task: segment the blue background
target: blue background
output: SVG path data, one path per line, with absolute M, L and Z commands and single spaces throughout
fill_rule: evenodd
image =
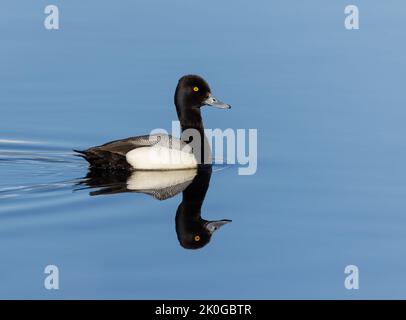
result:
M 324 1 L 320 0 L 234 1 L 155 0 L 151 1 L 39 1 L 3 0 L 0 6 L 0 253 L 0 298 L 169 298 L 173 299 L 218 298 L 406 298 L 406 226 L 405 205 L 406 185 L 405 94 L 406 54 L 404 38 L 406 7 L 403 1 Z M 181 249 L 176 239 L 174 218 L 180 195 L 162 203 L 142 194 L 124 194 L 102 197 L 89 197 L 87 191 L 72 192 L 75 181 L 86 174 L 86 163 L 72 156 L 71 148 L 84 148 L 111 140 L 146 133 L 155 128 L 170 128 L 176 114 L 173 104 L 173 94 L 178 77 L 195 72 L 207 79 L 216 95 L 234 106 L 230 111 L 204 110 L 205 125 L 209 128 L 258 128 L 258 172 L 252 176 L 238 176 L 236 166 L 215 172 L 203 208 L 205 219 L 229 218 L 234 221 L 215 234 L 210 244 L 198 252 Z M 60 269 L 60 291 L 44 290 L 44 266 L 55 263 Z M 354 3 L 360 7 L 360 30 L 349 31 L 344 28 L 344 7 Z M 44 7 L 49 4 L 58 5 L 60 12 L 60 30 L 49 31 L 44 28 Z M 344 288 L 344 267 L 351 263 L 360 268 L 360 289 L 349 291 Z

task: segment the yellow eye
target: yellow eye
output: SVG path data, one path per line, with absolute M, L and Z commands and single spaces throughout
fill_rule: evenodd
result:
M 199 90 L 199 88 L 198 87 L 194 87 L 193 90 L 193 91 L 198 92 Z M 198 241 L 198 240 L 197 239 L 197 241 Z
M 199 237 L 198 235 L 194 237 L 194 239 L 196 242 L 200 241 L 200 235 Z

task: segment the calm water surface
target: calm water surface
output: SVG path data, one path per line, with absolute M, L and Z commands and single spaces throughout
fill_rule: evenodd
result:
M 5 0 L 0 6 L 1 59 L 0 66 L 0 298 L 180 298 L 406 298 L 406 141 L 404 80 L 406 72 L 406 48 L 404 38 L 406 6 L 403 1 L 357 1 L 361 15 L 361 30 L 348 32 L 343 26 L 345 1 L 232 1 L 120 1 L 52 1 L 60 7 L 60 31 L 46 31 L 43 27 L 45 1 Z M 196 73 L 206 77 L 218 97 L 234 106 L 228 111 L 209 109 L 203 111 L 206 128 L 258 128 L 258 170 L 254 176 L 238 176 L 238 166 L 214 166 L 200 215 L 205 220 L 233 220 L 215 233 L 208 244 L 199 250 L 185 250 L 178 240 L 176 215 L 182 194 L 160 201 L 147 194 L 129 192 L 96 196 L 88 195 L 98 189 L 82 184 L 87 173 L 87 162 L 73 155 L 72 149 L 79 149 L 130 136 L 144 134 L 155 128 L 170 129 L 176 114 L 172 101 L 177 79 L 186 73 Z M 56 264 L 60 271 L 60 291 L 48 291 L 43 288 L 44 266 Z M 360 291 L 349 291 L 344 288 L 344 267 L 355 263 L 360 269 Z

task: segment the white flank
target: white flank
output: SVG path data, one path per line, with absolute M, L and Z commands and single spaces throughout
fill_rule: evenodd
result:
M 197 167 L 197 162 L 195 157 L 188 147 L 181 150 L 166 147 L 157 145 L 159 146 L 137 148 L 127 153 L 126 158 L 127 162 L 134 168 L 140 170 L 170 170 L 189 169 Z

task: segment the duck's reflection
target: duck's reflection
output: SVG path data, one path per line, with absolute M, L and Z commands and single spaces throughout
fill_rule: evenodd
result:
M 232 221 L 227 219 L 222 220 L 210 221 L 206 220 L 201 217 L 201 209 L 207 191 L 209 187 L 212 171 L 211 166 L 204 166 L 196 169 L 169 171 L 137 171 L 130 173 L 113 173 L 98 171 L 89 171 L 86 177 L 81 183 L 97 190 L 91 191 L 90 195 L 94 196 L 127 192 L 133 192 L 144 193 L 150 195 L 156 199 L 163 200 L 170 198 L 183 191 L 182 200 L 177 209 L 176 214 L 176 231 L 179 242 L 181 246 L 187 249 L 196 249 L 201 248 L 209 242 L 214 232 L 222 226 Z

